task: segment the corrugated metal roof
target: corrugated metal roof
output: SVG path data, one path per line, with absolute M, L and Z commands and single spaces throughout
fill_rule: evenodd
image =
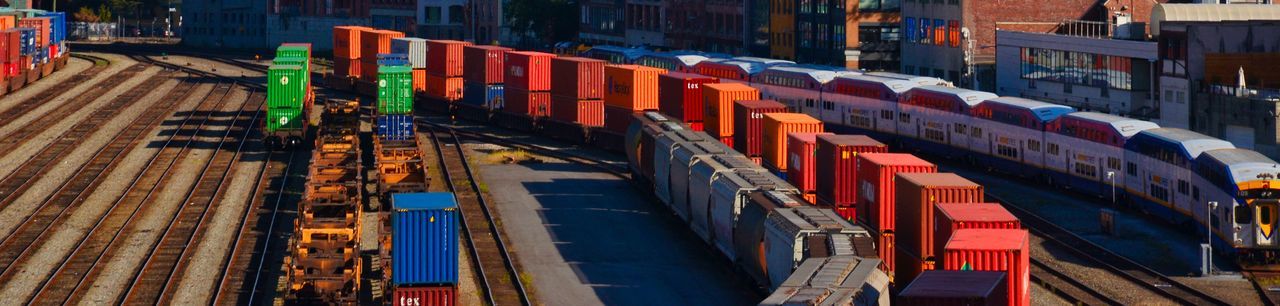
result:
M 1152 12 L 1151 21 L 1153 31 L 1157 36 L 1162 22 L 1208 22 L 1231 21 L 1260 20 L 1280 20 L 1280 5 L 1252 4 L 1157 4 Z
M 1157 124 L 1147 121 L 1117 116 L 1108 114 L 1093 112 L 1074 112 L 1064 116 L 1074 117 L 1083 120 L 1107 124 L 1111 125 L 1113 129 L 1120 133 L 1122 136 L 1131 137 L 1142 131 L 1150 129 L 1159 128 Z
M 912 88 L 919 86 L 917 83 L 906 80 L 873 75 L 869 74 L 865 74 L 861 75 L 853 75 L 839 76 L 836 78 L 841 78 L 882 84 L 896 93 L 902 93 Z
M 933 77 L 921 76 L 898 73 L 878 71 L 879 72 L 868 72 L 866 75 L 888 78 L 892 79 L 905 80 L 916 84 L 917 85 L 945 85 L 950 83 L 947 81 Z
M 1180 145 L 1187 156 L 1194 159 L 1204 152 L 1208 150 L 1234 148 L 1234 146 L 1229 142 L 1188 130 L 1176 128 L 1156 128 L 1145 130 L 1139 133 L 1170 143 Z
M 1072 107 L 1065 106 L 1051 103 L 1028 99 L 1015 97 L 1000 97 L 993 99 L 989 99 L 984 103 L 993 103 L 1005 105 L 1030 111 L 1042 122 L 1046 122 L 1054 119 L 1058 117 L 1075 111 Z
M 1239 183 L 1257 179 L 1260 174 L 1266 173 L 1273 174 L 1280 173 L 1280 166 L 1273 160 L 1255 151 L 1245 149 L 1234 148 L 1230 149 L 1221 149 L 1204 152 L 1205 157 L 1212 159 L 1221 165 L 1227 168 L 1226 172 L 1230 173 L 1233 182 Z
M 733 60 L 752 62 L 770 65 L 789 64 L 795 64 L 795 62 L 793 61 L 765 58 L 741 56 L 743 57 L 734 57 Z
M 992 93 L 961 88 L 935 85 L 927 85 L 918 87 L 916 89 L 931 91 L 955 96 L 959 98 L 969 106 L 974 106 L 986 100 L 997 98 L 998 96 Z
M 824 84 L 834 79 L 837 75 L 835 71 L 823 70 L 797 66 L 776 66 L 765 69 L 766 72 L 771 71 L 776 71 L 788 74 L 800 75 L 804 75 L 820 84 Z
M 445 192 L 433 192 L 429 193 L 397 193 L 391 195 L 392 210 L 412 210 L 435 209 L 440 209 L 457 207 L 456 200 L 453 193 Z

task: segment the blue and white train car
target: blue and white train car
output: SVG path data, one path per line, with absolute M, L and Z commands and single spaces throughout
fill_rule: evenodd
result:
M 831 132 L 845 134 L 865 134 L 887 142 L 897 135 L 896 122 L 897 106 L 900 96 L 908 90 L 917 86 L 913 83 L 903 80 L 865 75 L 850 75 L 848 76 L 839 76 L 827 83 L 824 89 L 821 115 L 815 117 L 830 125 L 826 126 Z
M 838 75 L 833 71 L 793 66 L 776 66 L 768 68 L 752 77 L 752 86 L 759 90 L 762 98 L 776 100 L 787 106 L 793 112 L 807 114 L 815 118 L 821 117 L 819 105 L 822 97 L 822 90 L 825 84 L 833 80 Z
M 1095 112 L 1076 112 L 1061 116 L 1047 124 L 1044 142 L 1044 165 L 1050 184 L 1104 197 L 1113 193 L 1112 188 L 1125 188 L 1125 176 L 1120 174 L 1125 157 L 1124 148 L 1126 141 L 1141 131 L 1158 128 L 1157 124 L 1151 122 Z
M 1183 221 L 1187 221 L 1192 214 L 1192 208 L 1204 205 L 1199 187 L 1191 184 L 1192 178 L 1197 175 L 1193 172 L 1193 162 L 1204 152 L 1212 150 L 1234 148 L 1229 142 L 1184 129 L 1170 128 L 1155 128 L 1142 131 L 1130 138 L 1125 144 L 1125 189 L 1132 197 L 1133 202 L 1143 209 L 1176 224 Z
M 600 46 L 594 46 L 589 50 L 583 53 L 585 57 L 608 61 L 613 64 L 632 64 L 643 55 L 651 52 L 640 48 L 633 48 L 605 45 Z
M 1000 97 L 994 99 L 986 100 L 971 110 L 972 119 L 970 128 L 985 132 L 986 136 L 979 133 L 970 133 L 968 148 L 974 152 L 973 156 L 985 163 L 988 167 L 1012 174 L 1039 178 L 1043 173 L 1045 128 L 1048 123 L 1061 116 L 1074 112 L 1073 108 L 1065 106 L 1016 97 Z
M 941 79 L 933 77 L 912 75 L 908 74 L 878 71 L 879 72 L 868 72 L 867 75 L 880 77 L 907 81 L 915 84 L 919 86 L 932 85 L 945 86 L 952 87 L 951 83 Z
M 944 157 L 957 157 L 968 151 L 969 134 L 977 134 L 977 137 L 984 137 L 982 129 L 969 129 L 971 118 L 969 114 L 971 109 L 984 101 L 999 97 L 991 93 L 966 89 L 930 85 L 913 88 L 903 95 L 898 106 L 899 111 L 897 128 L 901 141 L 906 146 L 921 150 L 931 150 Z
M 1207 214 L 1214 225 L 1214 247 L 1218 249 L 1255 248 L 1274 249 L 1277 245 L 1276 237 L 1277 227 L 1277 201 L 1280 197 L 1280 166 L 1273 160 L 1255 151 L 1244 149 L 1219 149 L 1205 152 L 1195 160 L 1193 188 L 1199 188 L 1202 205 L 1193 205 L 1194 218 L 1202 223 Z M 1197 231 L 1202 231 L 1206 227 L 1196 226 Z M 1214 207 L 1208 206 L 1210 202 L 1219 203 Z

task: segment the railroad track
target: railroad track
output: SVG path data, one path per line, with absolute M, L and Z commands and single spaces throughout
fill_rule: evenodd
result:
M 258 283 L 268 256 L 273 234 L 279 234 L 274 231 L 280 212 L 291 170 L 296 170 L 294 164 L 305 164 L 305 161 L 296 161 L 298 157 L 307 154 L 298 154 L 298 150 L 293 150 L 283 155 L 275 151 L 268 151 L 267 160 L 250 197 L 254 200 L 246 211 L 241 224 L 234 235 L 236 238 L 213 291 L 212 305 L 256 305 Z M 271 178 L 279 178 L 274 185 L 262 183 Z M 266 224 L 266 231 L 257 231 L 262 224 Z
M 1195 305 L 1229 305 L 1229 303 L 1162 274 L 1147 267 L 1112 252 L 1028 211 L 992 195 L 987 196 L 1002 204 L 1018 217 L 1024 226 L 1033 234 L 1064 247 L 1080 258 L 1092 262 L 1089 266 L 1101 268 L 1135 283 L 1139 287 L 1182 304 Z
M 1280 271 L 1265 269 L 1251 269 L 1246 267 L 1243 276 L 1250 280 L 1254 287 L 1262 298 L 1263 305 L 1271 306 L 1280 305 L 1280 287 L 1276 286 L 1280 284 Z M 1264 281 L 1270 284 L 1263 284 Z
M 210 211 L 216 209 L 223 195 L 222 187 L 232 175 L 235 163 L 240 157 L 251 132 L 259 127 L 257 123 L 262 112 L 258 111 L 265 102 L 265 95 L 250 91 L 248 99 L 234 116 L 232 124 L 221 137 L 219 146 L 214 152 L 210 160 L 200 172 L 198 181 L 168 225 L 159 243 L 149 252 L 143 265 L 125 293 L 124 303 L 132 305 L 149 304 L 171 304 L 173 296 L 171 284 L 178 282 L 181 278 L 175 279 L 176 272 L 183 271 L 190 256 L 188 251 L 196 247 Z
M 165 143 L 151 156 L 143 170 L 136 175 L 124 193 L 115 200 L 108 212 L 78 244 L 72 254 L 62 261 L 57 268 L 39 287 L 32 302 L 39 304 L 75 303 L 74 298 L 83 298 L 94 278 L 103 273 L 98 265 L 108 258 L 111 251 L 131 233 L 137 232 L 137 218 L 147 205 L 170 177 L 178 162 L 188 154 L 197 141 L 198 131 L 217 119 L 212 119 L 214 110 L 221 109 L 233 87 L 228 84 L 215 84 L 213 89 L 204 97 L 194 111 L 188 112 Z
M 79 145 L 83 138 L 96 131 L 122 110 L 128 107 L 155 88 L 164 80 L 165 76 L 157 75 L 146 80 L 101 107 L 60 135 L 42 148 L 34 155 L 22 162 L 20 166 L 0 181 L 0 208 L 9 206 L 38 178 L 46 173 L 47 168 L 55 165 Z M 32 122 L 47 123 L 57 122 L 83 109 L 85 105 L 103 96 L 108 92 L 120 86 L 126 81 L 147 68 L 142 65 L 134 65 L 84 91 Z M 9 153 L 31 141 L 38 135 L 47 130 L 38 128 L 22 128 L 14 131 L 0 140 L 0 152 Z
M 455 133 L 468 138 L 485 142 L 528 151 L 577 164 L 595 168 L 620 178 L 630 179 L 629 169 L 624 166 L 602 161 L 592 157 L 567 151 L 560 148 L 550 148 L 545 146 L 508 138 L 499 137 L 483 133 L 456 129 L 452 129 Z M 414 119 L 418 124 L 440 128 L 452 128 L 452 127 L 437 123 L 423 117 L 419 117 Z
M 455 195 L 462 218 L 461 222 L 468 245 L 472 249 L 471 258 L 480 277 L 479 283 L 484 291 L 486 302 L 491 305 L 531 305 L 531 301 L 520 279 L 520 275 L 503 242 L 500 231 L 480 189 L 464 153 L 461 140 L 453 129 L 430 126 L 428 130 L 448 188 Z
M 1039 284 L 1048 290 L 1055 293 L 1069 302 L 1074 305 L 1125 305 L 1121 302 L 1108 296 L 1057 270 L 1037 259 L 1033 258 L 1030 261 L 1031 265 L 1030 269 L 1032 281 Z
M 15 229 L 14 233 L 0 241 L 0 283 L 10 283 L 18 270 L 12 267 L 23 265 L 31 254 L 43 244 L 46 237 L 52 233 L 52 229 L 62 226 L 71 211 L 75 211 L 85 199 L 119 163 L 127 155 L 140 143 L 145 140 L 147 134 L 160 124 L 172 111 L 176 103 L 164 103 L 164 106 L 148 108 L 146 112 L 136 118 L 126 127 L 115 134 L 110 142 L 96 152 L 89 162 L 79 167 L 73 175 L 59 186 L 51 195 L 43 200 L 34 213 Z M 183 81 L 165 95 L 160 101 L 177 101 L 184 100 L 193 93 L 196 83 L 188 79 Z
M 73 88 L 91 79 L 110 67 L 110 61 L 100 57 L 86 55 L 72 54 L 77 56 L 86 58 L 95 62 L 93 66 L 72 76 L 65 80 L 52 86 L 45 90 L 45 92 L 56 94 L 45 94 L 29 97 L 21 102 L 0 113 L 0 122 L 10 122 L 38 107 L 49 103 L 64 93 L 69 92 Z M 98 62 L 104 62 L 100 66 Z

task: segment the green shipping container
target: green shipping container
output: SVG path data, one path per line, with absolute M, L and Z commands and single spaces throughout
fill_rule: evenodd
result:
M 285 57 L 292 57 L 309 58 L 310 52 L 307 47 L 303 46 L 279 46 L 276 51 L 276 58 Z
M 279 131 L 302 130 L 304 125 L 303 111 L 300 109 L 282 108 L 267 110 L 266 124 L 267 132 L 272 133 Z
M 274 65 L 269 67 L 267 78 L 268 82 L 267 94 L 268 110 L 277 109 L 292 109 L 301 110 L 306 96 L 306 84 L 307 78 L 305 73 L 301 67 L 296 65 Z
M 380 66 L 378 70 L 379 75 L 378 80 L 378 110 L 379 114 L 411 114 L 413 110 L 413 106 L 412 69 L 407 66 Z
M 308 60 L 304 57 L 278 57 L 273 60 L 273 65 L 294 65 L 302 67 L 307 73 L 311 72 L 310 68 L 310 64 Z M 307 84 L 309 87 L 309 78 Z

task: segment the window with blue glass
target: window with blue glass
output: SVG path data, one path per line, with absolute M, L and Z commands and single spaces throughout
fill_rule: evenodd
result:
M 912 43 L 916 42 L 916 36 L 917 32 L 916 27 L 915 18 L 911 17 L 906 17 L 904 23 L 904 31 L 906 34 L 906 42 Z

